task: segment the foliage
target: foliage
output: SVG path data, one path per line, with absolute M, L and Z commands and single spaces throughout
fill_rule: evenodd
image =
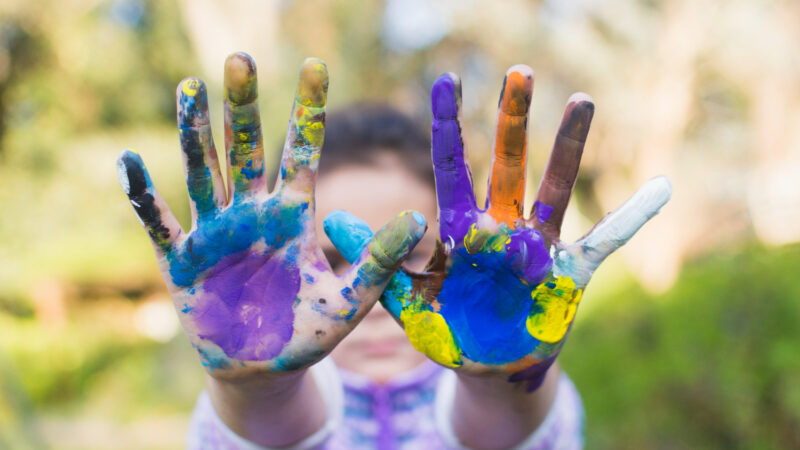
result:
M 593 314 L 579 318 L 560 360 L 581 391 L 587 413 L 587 443 L 589 448 L 797 448 L 800 442 L 800 360 L 797 356 L 797 346 L 800 341 L 800 287 L 797 283 L 796 268 L 800 266 L 800 245 L 774 249 L 752 246 L 741 252 L 728 251 L 688 264 L 675 286 L 663 295 L 652 295 L 635 286 L 626 286 L 612 291 Z

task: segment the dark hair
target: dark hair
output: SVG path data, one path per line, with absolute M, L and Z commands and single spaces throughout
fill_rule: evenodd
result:
M 430 131 L 406 114 L 388 105 L 379 103 L 357 103 L 331 112 L 326 116 L 325 138 L 320 159 L 320 173 L 327 174 L 342 166 L 355 164 L 368 166 L 376 163 L 376 156 L 381 154 L 375 150 L 396 155 L 400 165 L 416 177 L 430 186 L 435 186 L 430 151 Z

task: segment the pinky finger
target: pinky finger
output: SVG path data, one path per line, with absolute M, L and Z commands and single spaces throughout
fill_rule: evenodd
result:
M 648 221 L 669 201 L 672 191 L 672 185 L 668 178 L 662 176 L 651 179 L 646 183 L 627 201 L 619 208 L 608 215 L 583 238 L 577 242 L 582 248 L 584 258 L 596 268 L 604 259 L 623 245 Z
M 156 250 L 166 254 L 173 246 L 175 242 L 182 232 L 180 225 L 162 198 L 155 189 L 149 175 L 139 154 L 129 150 L 125 150 L 118 156 L 117 167 L 120 184 L 127 195 L 140 221 L 147 231 Z

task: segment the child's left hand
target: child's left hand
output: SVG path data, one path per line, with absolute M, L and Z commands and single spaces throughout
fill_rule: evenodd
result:
M 471 176 L 464 153 L 459 116 L 461 92 L 460 82 L 454 74 L 443 74 L 434 84 L 431 97 L 433 111 L 432 152 L 436 178 L 440 234 L 437 249 L 423 274 L 398 270 L 380 300 L 404 327 L 412 345 L 431 359 L 462 374 L 505 376 L 508 381 L 525 383 L 528 390 L 536 390 L 564 344 L 584 289 L 599 264 L 626 241 L 669 200 L 672 188 L 667 178 L 659 177 L 648 182 L 626 203 L 595 226 L 586 236 L 569 245 L 559 239 L 562 220 L 569 201 L 594 110 L 590 97 L 577 93 L 570 98 L 530 216 L 524 219 L 523 208 L 528 112 L 532 93 L 533 71 L 525 65 L 509 69 L 500 98 L 494 156 L 486 210 L 476 207 Z M 344 256 L 352 260 L 371 236 L 365 223 L 347 213 L 335 212 L 325 219 L 325 231 Z

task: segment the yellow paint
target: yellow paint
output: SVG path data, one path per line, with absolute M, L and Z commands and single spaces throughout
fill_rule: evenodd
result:
M 198 80 L 194 79 L 190 79 L 182 82 L 182 91 L 185 95 L 190 96 L 194 96 L 197 94 L 200 84 Z
M 556 343 L 562 340 L 568 329 L 573 319 L 582 295 L 582 289 L 576 289 L 574 281 L 570 277 L 559 276 L 555 282 L 542 282 L 531 294 L 537 308 L 528 317 L 526 324 L 529 333 L 538 340 L 549 343 Z
M 309 121 L 305 127 L 303 127 L 302 132 L 304 138 L 309 144 L 317 147 L 321 147 L 323 142 L 324 136 L 324 123 L 317 121 Z
M 426 310 L 419 311 L 414 308 L 406 308 L 401 313 L 401 320 L 404 325 L 406 334 L 414 348 L 428 356 L 432 360 L 442 365 L 450 367 L 457 367 L 461 365 L 460 352 L 455 342 L 451 332 L 443 317 L 439 314 Z

